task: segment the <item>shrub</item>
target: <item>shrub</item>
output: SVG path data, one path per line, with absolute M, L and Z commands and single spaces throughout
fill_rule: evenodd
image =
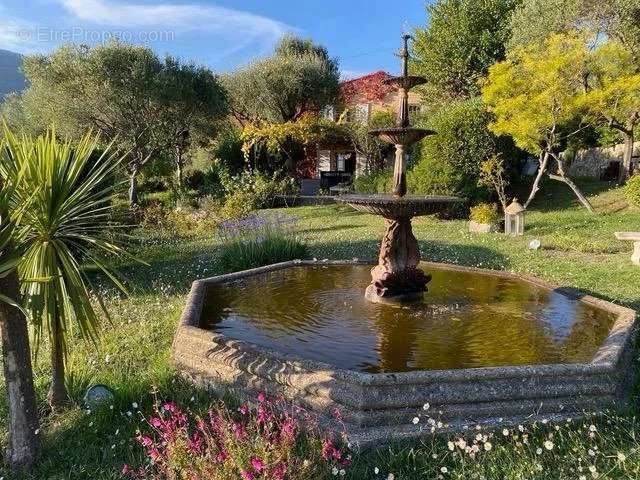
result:
M 219 480 L 235 479 L 250 480 L 265 478 L 276 480 L 292 479 L 301 480 L 332 477 L 332 472 L 344 474 L 351 462 L 348 455 L 327 437 L 323 439 L 312 417 L 302 409 L 289 407 L 282 400 L 272 401 L 260 392 L 256 409 L 244 403 L 233 413 L 223 404 L 219 404 L 202 417 L 191 418 L 174 403 L 166 403 L 162 407 L 156 406 L 155 413 L 147 422 L 152 432 L 138 434 L 136 439 L 143 448 L 148 460 L 147 464 L 135 469 L 125 464 L 122 473 L 129 478 L 153 480 L 196 479 Z
M 360 175 L 354 181 L 354 188 L 356 192 L 369 194 L 384 193 L 390 193 L 392 186 L 393 171 L 387 169 L 385 170 L 380 170 Z
M 252 212 L 257 209 L 257 202 L 254 193 L 248 190 L 237 190 L 227 198 L 221 212 L 221 216 L 226 219 L 238 219 L 246 217 Z
M 294 179 L 290 177 L 282 178 L 277 174 L 270 178 L 262 174 L 245 171 L 240 175 L 233 177 L 220 177 L 226 190 L 230 192 L 221 213 L 224 218 L 231 219 L 237 219 L 245 217 L 254 210 L 279 206 L 279 198 L 284 195 L 294 195 L 299 189 Z
M 284 215 L 271 215 L 267 216 L 253 215 L 237 220 L 229 220 L 220 224 L 219 232 L 223 242 L 220 257 L 220 263 L 226 271 L 238 271 L 290 260 L 302 258 L 306 255 L 306 247 L 295 235 L 296 218 Z
M 624 195 L 628 202 L 633 206 L 640 207 L 640 174 L 636 174 L 629 178 L 624 189 Z
M 195 206 L 188 206 L 171 209 L 158 200 L 150 200 L 142 207 L 137 210 L 136 214 L 140 226 L 144 228 L 152 228 L 159 231 L 171 234 L 188 235 L 205 232 L 214 232 L 221 221 L 220 211 L 221 207 L 220 201 L 212 197 L 202 197 L 195 202 Z
M 216 163 L 232 174 L 236 174 L 242 171 L 246 164 L 246 160 L 242 150 L 243 142 L 241 135 L 241 130 L 231 127 L 229 127 L 220 132 L 213 144 L 212 155 L 216 159 Z
M 470 209 L 470 220 L 483 224 L 497 224 L 500 220 L 501 217 L 495 204 L 484 203 L 480 203 Z
M 427 138 L 422 142 L 417 162 L 408 173 L 408 187 L 415 194 L 433 194 L 456 195 L 473 201 L 485 199 L 488 193 L 486 188 L 478 185 L 481 163 L 496 152 L 496 137 L 488 131 L 490 116 L 479 99 L 454 102 L 433 116 L 427 123 L 438 134 Z

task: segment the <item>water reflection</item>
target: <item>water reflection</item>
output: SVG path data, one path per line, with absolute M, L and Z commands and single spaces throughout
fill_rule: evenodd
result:
M 362 295 L 370 280 L 369 266 L 350 266 L 299 267 L 267 273 L 230 284 L 209 287 L 203 318 L 208 329 L 223 331 L 225 335 L 306 358 L 326 362 L 338 367 L 370 372 L 390 372 L 566 362 L 570 363 L 588 361 L 606 336 L 614 320 L 611 314 L 553 292 L 517 280 L 443 269 L 428 269 L 434 276 L 423 303 L 401 307 L 368 303 Z

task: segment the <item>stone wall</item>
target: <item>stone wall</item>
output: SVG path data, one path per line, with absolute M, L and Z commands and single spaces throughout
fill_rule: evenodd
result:
M 567 172 L 570 176 L 579 177 L 602 178 L 612 162 L 618 162 L 622 163 L 624 146 L 622 143 L 611 147 L 603 147 L 581 150 L 578 151 L 570 165 Z M 640 155 L 640 142 L 634 144 L 633 162 L 637 166 Z

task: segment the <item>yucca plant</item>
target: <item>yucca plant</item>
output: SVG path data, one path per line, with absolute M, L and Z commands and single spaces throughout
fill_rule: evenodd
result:
M 18 268 L 20 277 L 31 281 L 22 284 L 24 305 L 35 328 L 35 342 L 37 347 L 45 334 L 49 338 L 51 353 L 52 382 L 48 400 L 54 409 L 70 401 L 65 384 L 65 364 L 68 351 L 68 338 L 76 328 L 84 339 L 95 341 L 98 331 L 99 318 L 94 305 L 98 305 L 108 319 L 108 314 L 100 297 L 83 268 L 83 264 L 93 264 L 124 291 L 124 287 L 104 261 L 105 256 L 124 254 L 124 250 L 105 235 L 114 227 L 110 220 L 111 200 L 117 189 L 112 179 L 120 163 L 120 157 L 109 147 L 97 158 L 98 138 L 89 133 L 76 143 L 58 140 L 53 129 L 35 139 L 27 136 L 17 137 L 5 128 L 5 147 L 0 155 L 0 174 L 7 179 L 13 179 L 22 172 L 22 177 L 11 199 L 13 206 L 26 205 L 17 226 L 16 247 L 22 256 Z

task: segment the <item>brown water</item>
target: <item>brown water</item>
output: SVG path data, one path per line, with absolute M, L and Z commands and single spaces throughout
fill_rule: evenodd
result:
M 487 275 L 432 268 L 424 268 L 434 276 L 422 303 L 403 307 L 373 304 L 364 299 L 363 293 L 370 280 L 370 266 L 354 265 L 349 266 L 299 267 L 263 274 L 225 285 L 212 286 L 208 291 L 204 314 L 205 328 L 221 332 L 230 337 L 309 359 L 325 362 L 340 368 L 371 372 L 393 372 L 512 365 L 585 362 L 590 361 L 615 320 L 612 314 L 524 282 Z

